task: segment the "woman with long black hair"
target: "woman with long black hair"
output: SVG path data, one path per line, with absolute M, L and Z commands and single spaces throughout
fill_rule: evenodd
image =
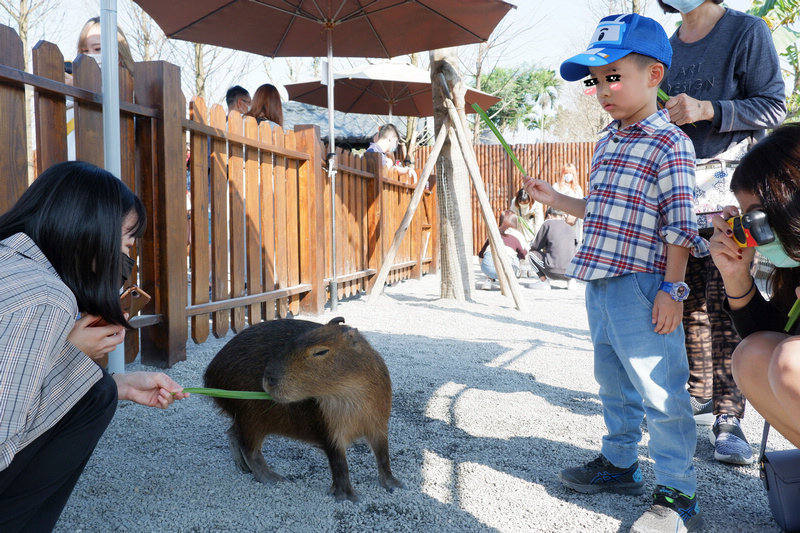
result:
M 123 275 L 130 272 L 129 249 L 143 233 L 147 218 L 143 204 L 122 182 L 104 170 L 85 162 L 58 163 L 41 174 L 8 212 L 0 216 L 0 532 L 52 530 L 95 447 L 114 414 L 118 398 L 161 409 L 186 396 L 179 385 L 162 373 L 142 372 L 110 375 L 93 360 L 107 353 L 124 340 L 125 328 L 130 326 L 120 304 L 119 293 Z M 95 325 L 101 318 L 107 325 Z

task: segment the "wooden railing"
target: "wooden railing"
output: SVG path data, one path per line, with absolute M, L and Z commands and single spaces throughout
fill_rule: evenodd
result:
M 321 313 L 326 305 L 332 271 L 331 192 L 317 126 L 298 126 L 289 132 L 234 115 L 228 121 L 220 105 L 208 109 L 200 98 L 191 99 L 188 108 L 180 87 L 180 70 L 166 62 L 137 62 L 133 79 L 120 69 L 122 179 L 145 203 L 149 218 L 146 232 L 137 246 L 139 285 L 154 298 L 141 315 L 131 320 L 141 335 L 126 335 L 126 360 L 131 361 L 140 350 L 143 363 L 168 366 L 185 359 L 189 334 L 197 342 L 243 329 L 249 323 L 292 315 Z M 74 87 L 64 84 L 63 56 L 56 46 L 42 41 L 33 49 L 33 74 L 23 71 L 22 44 L 14 29 L 0 25 L 0 188 L 0 212 L 5 212 L 28 187 L 25 88 L 34 90 L 35 158 L 36 175 L 54 163 L 68 159 L 66 96 L 72 99 L 74 111 L 75 157 L 103 166 L 103 145 L 100 73 L 95 63 L 82 55 L 74 62 Z M 380 164 L 379 153 L 362 158 L 339 150 L 335 197 L 337 290 L 339 300 L 369 290 L 414 191 L 412 186 Z M 436 196 L 427 192 L 391 269 L 388 284 L 436 270 Z

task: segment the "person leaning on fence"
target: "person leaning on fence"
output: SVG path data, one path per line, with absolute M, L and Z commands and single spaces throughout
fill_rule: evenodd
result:
M 106 354 L 123 341 L 128 323 L 120 305 L 119 290 L 130 248 L 145 229 L 146 215 L 143 204 L 120 180 L 104 170 L 85 162 L 58 163 L 42 173 L 8 212 L 0 216 L 0 342 L 0 420 L 0 532 L 52 531 L 95 447 L 114 414 L 117 400 L 130 400 L 147 406 L 165 408 L 175 400 L 187 397 L 180 386 L 163 373 L 139 372 L 110 375 L 93 360 Z M 95 325 L 101 317 L 108 325 Z
M 672 53 L 665 31 L 657 21 L 635 14 L 609 16 L 601 20 L 586 51 L 563 62 L 559 73 L 566 81 L 581 81 L 613 119 L 594 151 L 588 194 L 585 200 L 557 193 L 547 181 L 524 177 L 525 189 L 538 201 L 584 218 L 584 242 L 567 270 L 567 276 L 587 281 L 585 300 L 594 350 L 594 366 L 607 432 L 603 437 L 600 455 L 588 464 L 562 470 L 558 476 L 564 485 L 581 493 L 611 492 L 639 495 L 646 490 L 638 460 L 638 445 L 642 438 L 641 425 L 646 414 L 650 457 L 654 459 L 655 488 L 651 507 L 632 525 L 631 532 L 692 531 L 703 525 L 697 501 L 693 457 L 696 444 L 696 429 L 686 385 L 688 370 L 681 317 L 687 287 L 683 280 L 688 255 L 708 253 L 706 243 L 698 234 L 693 208 L 694 154 L 690 140 L 656 104 L 656 92 L 670 65 Z
M 701 235 L 709 239 L 714 232 L 708 215 L 736 202 L 730 191 L 730 181 L 738 160 L 766 131 L 781 124 L 786 115 L 785 88 L 779 60 L 769 27 L 761 18 L 723 7 L 722 0 L 661 0 L 659 4 L 665 12 L 681 14 L 681 24 L 670 39 L 674 52 L 674 66 L 662 87 L 670 97 L 665 104 L 671 118 L 692 140 L 696 154 L 695 208 Z M 684 306 L 684 324 L 690 369 L 689 388 L 697 424 L 712 425 L 708 433 L 717 460 L 734 464 L 751 464 L 755 458 L 739 423 L 745 412 L 745 397 L 736 385 L 731 372 L 731 356 L 739 341 L 730 319 L 721 306 L 725 299 L 720 274 L 710 257 L 689 258 L 686 280 L 692 290 Z
M 283 127 L 283 116 L 282 105 L 279 92 L 276 87 L 270 84 L 263 84 L 257 88 L 252 97 L 252 104 L 249 111 L 244 115 L 254 117 L 259 124 L 264 121 L 268 121 L 273 125 L 277 125 Z
M 558 192 L 574 198 L 584 198 L 584 192 L 577 181 L 577 167 L 572 163 L 567 163 L 562 166 L 560 175 L 553 185 L 555 190 Z M 582 219 L 568 214 L 566 218 L 567 223 L 573 226 L 575 234 L 579 243 L 582 242 Z
M 388 169 L 395 168 L 400 175 L 406 175 L 411 178 L 413 184 L 417 183 L 417 175 L 414 169 L 400 164 L 396 164 L 394 160 L 387 155 L 395 152 L 398 147 L 400 137 L 397 128 L 392 124 L 383 124 L 374 137 L 373 141 L 366 150 L 366 152 L 373 152 L 382 154 L 382 164 Z
M 538 276 L 541 282 L 534 285 L 534 289 L 551 289 L 549 280 L 566 281 L 568 289 L 573 287 L 575 280 L 566 277 L 566 270 L 577 251 L 578 241 L 574 232 L 574 228 L 565 221 L 566 213 L 549 206 L 546 213 L 546 220 L 535 237 L 528 253 L 527 258 L 533 270 Z
M 521 235 L 517 228 L 517 219 L 513 211 L 505 210 L 500 214 L 499 221 L 499 230 L 503 243 L 504 252 L 508 257 L 514 273 L 516 277 L 520 277 L 520 261 L 525 259 L 528 251 L 520 239 Z M 493 281 L 497 281 L 498 276 L 488 237 L 477 256 L 482 260 L 480 264 L 482 272 L 488 277 L 482 284 L 481 288 L 485 290 L 491 289 Z
M 99 17 L 92 17 L 84 25 L 79 35 L 77 43 L 76 55 L 83 54 L 93 58 L 99 67 L 102 67 L 101 48 L 101 26 Z M 117 35 L 119 62 L 119 66 L 124 67 L 133 77 L 134 67 L 134 63 L 128 42 L 121 28 L 117 28 Z M 74 82 L 71 74 L 65 74 L 65 82 L 70 85 Z
M 252 100 L 249 92 L 241 86 L 236 85 L 229 88 L 226 93 L 226 104 L 228 108 L 228 117 L 234 111 L 238 111 L 241 115 L 245 115 L 250 111 L 252 104 Z
M 732 365 L 734 379 L 751 404 L 769 423 L 795 446 L 800 446 L 800 321 L 796 321 L 786 332 L 787 316 L 800 295 L 800 227 L 796 224 L 800 213 L 800 124 L 787 124 L 776 129 L 766 138 L 758 143 L 745 155 L 731 180 L 731 186 L 740 207 L 727 206 L 722 215 L 713 217 L 712 222 L 715 230 L 709 245 L 713 261 L 721 273 L 726 297 L 724 308 L 731 315 L 736 330 L 743 339 L 733 352 Z M 754 218 L 756 214 L 763 215 L 759 227 L 768 229 L 774 240 L 748 243 L 746 238 L 726 222 L 727 218 L 739 215 L 740 210 Z M 768 302 L 761 294 L 749 269 L 756 251 L 767 257 L 774 266 L 769 285 L 771 294 Z M 734 238 L 749 246 L 741 248 Z

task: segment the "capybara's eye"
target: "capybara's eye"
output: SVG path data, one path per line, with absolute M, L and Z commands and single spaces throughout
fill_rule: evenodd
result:
M 313 352 L 313 356 L 317 357 L 326 355 L 329 351 L 329 349 L 324 349 L 314 353 Z

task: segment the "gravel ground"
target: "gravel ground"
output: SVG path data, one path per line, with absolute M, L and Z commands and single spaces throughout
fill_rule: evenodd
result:
M 355 443 L 348 452 L 352 483 L 362 496 L 361 503 L 337 502 L 326 494 L 331 479 L 325 455 L 306 444 L 278 437 L 268 438 L 263 449 L 269 465 L 289 481 L 266 486 L 237 470 L 229 454 L 225 432 L 229 422 L 213 408 L 211 399 L 197 395 L 162 412 L 123 401 L 82 477 L 55 531 L 63 532 L 131 531 L 216 532 L 262 531 L 301 532 L 395 531 L 624 532 L 648 508 L 649 496 L 583 495 L 564 488 L 557 479 L 559 469 L 587 462 L 596 456 L 604 429 L 592 368 L 592 350 L 584 305 L 583 284 L 572 290 L 537 290 L 522 286 L 529 311 L 521 314 L 498 290 L 476 290 L 472 303 L 440 299 L 438 274 L 388 287 L 376 304 L 367 306 L 364 296 L 340 302 L 338 312 L 305 319 L 323 322 L 342 315 L 348 325 L 357 327 L 384 357 L 393 377 L 394 401 L 390 425 L 390 449 L 393 471 L 408 487 L 390 494 L 380 487 L 372 453 L 364 443 Z M 755 466 L 735 467 L 716 462 L 705 429 L 699 432 L 695 461 L 699 482 L 698 493 L 708 532 L 778 532 Z M 208 362 L 231 336 L 188 347 L 186 360 L 166 372 L 185 387 L 202 386 L 202 375 Z M 742 427 L 756 451 L 764 420 L 750 408 Z M 652 464 L 647 455 L 647 431 L 639 455 L 649 490 L 653 488 Z M 771 433 L 770 448 L 783 449 L 792 446 L 776 432 Z M 138 362 L 128 366 L 129 371 L 144 369 Z

